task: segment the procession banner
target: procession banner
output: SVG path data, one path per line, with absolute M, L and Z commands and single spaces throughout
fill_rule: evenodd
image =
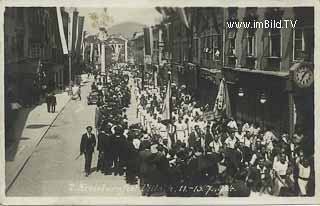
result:
M 231 117 L 231 108 L 230 103 L 227 86 L 225 81 L 223 78 L 222 81 L 220 83 L 218 94 L 216 98 L 213 112 L 214 116 L 214 118 L 219 118 L 225 116 L 229 118 Z
M 162 111 L 162 121 L 166 121 L 170 120 L 170 114 L 171 110 L 170 105 L 171 107 L 170 103 L 171 93 L 171 80 L 169 79 L 167 87 L 166 96 L 165 95 L 164 103 Z

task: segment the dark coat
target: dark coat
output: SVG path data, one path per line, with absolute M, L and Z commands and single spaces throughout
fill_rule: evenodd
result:
M 202 147 L 201 146 L 201 142 L 200 138 L 202 134 L 197 134 L 194 130 L 191 134 L 190 132 L 189 140 L 188 138 L 189 147 L 198 148 Z
M 52 105 L 56 105 L 57 104 L 57 100 L 55 96 L 56 95 L 52 95 L 50 96 L 51 102 Z
M 94 148 L 96 145 L 96 139 L 94 134 L 91 134 L 91 136 L 89 139 L 87 133 L 84 133 L 82 136 L 80 147 L 80 153 L 92 153 L 94 152 Z
M 159 186 L 163 186 L 167 184 L 169 179 L 169 163 L 167 158 L 162 154 L 158 152 L 158 153 L 151 154 L 147 159 L 147 162 L 149 169 L 147 173 L 147 177 L 149 177 L 150 183 L 151 184 Z

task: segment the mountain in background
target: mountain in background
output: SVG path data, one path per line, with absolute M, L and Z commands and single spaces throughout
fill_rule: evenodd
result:
M 108 32 L 109 35 L 115 34 L 117 35 L 121 34 L 124 37 L 128 39 L 132 39 L 134 33 L 137 32 L 142 32 L 144 27 L 144 25 L 139 23 L 133 22 L 123 22 L 109 27 Z

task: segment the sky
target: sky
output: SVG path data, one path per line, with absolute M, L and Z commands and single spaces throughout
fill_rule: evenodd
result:
M 108 13 L 112 16 L 113 20 L 113 22 L 110 26 L 124 22 L 135 22 L 150 26 L 155 24 L 158 23 L 161 18 L 161 15 L 153 8 L 108 8 Z M 96 33 L 97 31 L 96 29 L 92 28 L 91 23 L 89 17 L 89 13 L 93 12 L 97 12 L 98 14 L 103 12 L 103 8 L 77 8 L 78 11 L 80 16 L 84 16 L 85 18 L 84 29 L 90 33 Z

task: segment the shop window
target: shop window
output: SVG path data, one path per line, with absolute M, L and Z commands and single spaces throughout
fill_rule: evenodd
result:
M 296 61 L 302 60 L 309 61 L 313 61 L 314 43 L 314 28 L 312 27 L 305 27 L 301 28 L 295 28 L 294 32 L 293 33 L 293 60 Z

